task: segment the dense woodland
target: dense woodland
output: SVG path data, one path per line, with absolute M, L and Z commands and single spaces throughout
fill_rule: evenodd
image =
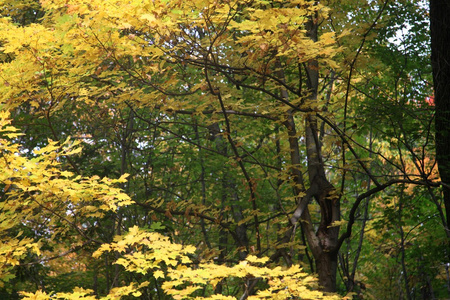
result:
M 445 0 L 420 1 L 410 0 L 132 0 L 0 0 L 0 299 L 435 299 L 450 299 L 450 160 L 449 156 L 450 66 L 450 6 Z

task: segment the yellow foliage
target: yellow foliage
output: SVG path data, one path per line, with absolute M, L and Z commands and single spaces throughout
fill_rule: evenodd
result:
M 73 155 L 80 152 L 77 142 L 71 142 L 69 138 L 62 144 L 49 140 L 47 146 L 33 150 L 34 157 L 28 158 L 22 153 L 21 146 L 11 141 L 10 133 L 17 133 L 17 129 L 10 125 L 11 121 L 7 112 L 0 110 L 0 170 L 0 183 L 5 186 L 3 190 L 5 196 L 0 203 L 0 237 L 2 241 L 0 248 L 0 285 L 11 279 L 11 271 L 13 267 L 20 264 L 20 260 L 28 254 L 32 254 L 45 260 L 40 250 L 40 242 L 24 237 L 20 233 L 12 237 L 11 233 L 15 227 L 24 223 L 40 228 L 41 224 L 45 224 L 46 232 L 52 236 L 65 233 L 71 230 L 80 234 L 79 238 L 83 240 L 83 230 L 79 220 L 92 216 L 102 214 L 101 207 L 105 211 L 113 210 L 120 206 L 132 203 L 131 199 L 118 188 L 114 187 L 115 184 L 125 181 L 125 176 L 115 180 L 75 176 L 72 172 L 60 170 L 60 159 L 64 156 Z M 54 240 L 50 238 L 44 241 L 50 245 Z M 93 205 L 101 208 L 92 209 Z M 55 255 L 47 252 L 46 255 Z M 61 222 L 66 226 L 61 226 Z
M 41 5 L 48 12 L 45 23 L 19 27 L 11 23 L 9 19 L 0 19 L 0 39 L 3 53 L 12 53 L 16 59 L 0 65 L 0 70 L 4 84 L 0 86 L 0 102 L 9 107 L 15 107 L 27 101 L 36 109 L 51 101 L 54 105 L 53 109 L 58 109 L 70 98 L 90 104 L 96 98 L 114 94 L 114 103 L 132 102 L 139 105 L 162 106 L 165 110 L 192 109 L 199 111 L 212 104 L 206 93 L 202 102 L 197 96 L 173 100 L 169 98 L 162 100 L 160 94 L 129 87 L 123 79 L 130 74 L 158 90 L 172 90 L 177 86 L 178 74 L 174 66 L 166 62 L 177 59 L 171 54 L 178 53 L 187 60 L 201 62 L 206 58 L 216 63 L 239 68 L 245 65 L 259 73 L 265 73 L 267 66 L 263 58 L 273 53 L 290 61 L 304 63 L 316 58 L 336 67 L 333 58 L 339 51 L 335 44 L 334 34 L 330 32 L 322 34 L 318 41 L 313 41 L 307 36 L 305 26 L 311 16 L 323 19 L 327 14 L 327 8 L 320 4 L 304 0 L 292 1 L 275 1 L 273 6 L 262 0 L 249 2 L 240 0 L 226 1 L 202 1 L 198 0 L 182 1 L 90 1 L 44 0 Z M 268 114 L 272 113 L 283 114 L 290 108 L 270 101 L 259 104 L 257 110 Z M 110 62 L 119 63 L 123 59 L 132 59 L 137 63 L 136 68 L 120 73 L 107 67 Z M 194 36 L 189 28 L 198 28 L 206 31 L 211 37 L 195 39 L 196 51 L 192 46 Z M 224 97 L 237 97 L 235 90 L 228 91 L 221 78 L 214 78 L 214 83 L 224 90 Z M 113 83 L 107 87 L 84 84 L 86 77 Z M 207 83 L 203 80 L 193 85 L 192 90 L 203 90 Z M 210 57 L 204 53 L 192 54 L 209 48 Z M 247 104 L 237 102 L 241 109 L 245 109 Z M 255 106 L 250 106 L 248 111 L 255 111 Z M 55 97 L 55 95 L 67 95 L 68 97 Z M 291 100 L 292 104 L 296 105 L 297 100 Z M 153 78 L 160 78 L 157 84 Z
M 191 246 L 183 246 L 173 243 L 166 237 L 158 233 L 145 231 L 134 225 L 126 235 L 116 237 L 116 242 L 102 245 L 94 254 L 96 258 L 106 252 L 121 253 L 121 257 L 115 262 L 121 265 L 129 272 L 145 274 L 151 272 L 155 278 L 164 278 L 163 288 L 166 293 L 176 299 L 237 299 L 230 296 L 213 294 L 207 297 L 200 297 L 192 295 L 198 290 L 202 290 L 206 285 L 215 288 L 217 284 L 228 278 L 238 278 L 244 283 L 248 280 L 258 280 L 266 283 L 268 287 L 258 291 L 256 295 L 250 296 L 249 299 L 289 299 L 296 296 L 306 299 L 340 299 L 335 295 L 325 295 L 317 289 L 317 280 L 306 273 L 297 265 L 287 268 L 278 267 L 272 268 L 261 265 L 268 262 L 268 258 L 264 257 L 260 258 L 251 255 L 245 260 L 233 266 L 219 265 L 207 260 L 194 264 L 188 255 L 194 255 L 195 248 Z M 114 296 L 117 292 L 128 294 L 133 290 L 138 293 L 139 288 L 132 288 L 128 286 L 113 290 Z M 116 299 L 110 295 L 105 299 Z
M 80 288 L 76 288 L 70 293 L 57 293 L 53 295 L 50 295 L 45 292 L 41 291 L 40 290 L 34 293 L 25 292 L 21 292 L 22 299 L 27 300 L 39 300 L 58 299 L 73 300 L 80 299 L 93 300 L 98 299 L 93 295 L 93 291 Z

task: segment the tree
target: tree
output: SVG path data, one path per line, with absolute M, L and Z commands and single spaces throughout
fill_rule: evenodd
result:
M 450 91 L 447 84 L 450 74 L 450 67 L 448 63 L 448 58 L 450 57 L 450 53 L 446 45 L 450 38 L 448 30 L 447 14 L 450 8 L 448 3 L 444 1 L 438 1 L 430 0 L 431 41 L 434 91 L 434 97 L 436 108 L 435 122 L 436 126 L 436 152 L 440 175 L 443 183 L 443 191 L 446 216 L 446 226 L 447 236 L 450 237 L 449 227 L 448 223 L 450 219 L 450 189 L 448 185 L 450 178 L 450 159 L 449 154 L 450 148 L 450 135 L 448 129 L 450 122 Z
M 424 8 L 406 1 L 329 1 L 323 4 L 304 1 L 134 1 L 123 3 L 104 1 L 80 1 L 74 4 L 56 0 L 42 2 L 42 7 L 29 10 L 46 12 L 40 20 L 16 24 L 22 18 L 3 19 L 1 24 L 2 58 L 1 72 L 4 85 L 0 88 L 3 108 L 11 111 L 15 125 L 22 127 L 27 135 L 18 137 L 26 150 L 44 146 L 48 137 L 63 142 L 69 134 L 85 143 L 82 155 L 59 157 L 62 167 L 81 176 L 122 178 L 129 172 L 128 182 L 117 182 L 134 202 L 95 215 L 101 204 L 91 206 L 92 216 L 79 216 L 89 238 L 98 241 L 97 246 L 82 245 L 85 273 L 91 276 L 94 295 L 106 295 L 118 288 L 130 294 L 139 290 L 146 298 L 162 297 L 166 278 L 130 269 L 130 253 L 145 253 L 139 242 L 123 251 L 115 246 L 98 257 L 91 257 L 98 246 L 127 242 L 124 232 L 131 228 L 151 228 L 170 237 L 173 243 L 197 245 L 198 262 L 212 258 L 217 265 L 229 264 L 227 271 L 213 287 L 203 287 L 205 294 L 252 296 L 272 283 L 259 269 L 249 277 L 229 278 L 242 261 L 254 255 L 271 257 L 265 264 L 292 266 L 300 262 L 317 275 L 322 291 L 354 291 L 363 286 L 357 272 L 361 255 L 370 248 L 365 239 L 366 228 L 384 230 L 399 238 L 403 270 L 408 271 L 410 260 L 404 230 L 414 230 L 417 218 L 404 212 L 405 206 L 423 211 L 444 224 L 441 205 L 435 191 L 440 186 L 432 154 L 431 121 L 432 111 L 425 101 L 431 89 L 426 83 L 426 55 L 417 55 L 427 33 L 414 27 L 414 37 L 397 47 L 388 41 L 405 22 L 417 27 Z M 406 271 L 400 279 L 408 295 L 412 289 Z M 417 189 L 412 201 L 404 202 L 411 189 Z M 417 198 L 423 196 L 433 208 L 420 204 Z M 398 213 L 380 209 L 392 206 L 398 208 Z M 340 264 L 343 285 L 339 287 L 338 270 Z M 400 12 L 406 14 L 401 18 L 391 18 Z M 70 244 L 70 240 L 62 235 L 61 240 Z M 382 218 L 383 222 L 373 222 L 375 217 Z M 400 224 L 394 228 L 386 223 Z
M 80 152 L 82 148 L 76 148 L 79 143 L 66 140 L 62 145 L 50 140 L 47 146 L 40 148 L 36 148 L 32 151 L 33 157 L 29 159 L 23 154 L 25 150 L 18 144 L 10 141 L 21 135 L 15 127 L 9 125 L 11 121 L 7 112 L 1 112 L 0 123 L 2 135 L 1 141 L 2 167 L 3 172 L 0 180 L 2 184 L 2 200 L 1 204 L 2 216 L 2 224 L 1 233 L 3 242 L 2 249 L 2 267 L 1 280 L 3 285 L 14 277 L 13 267 L 22 264 L 35 265 L 58 258 L 61 245 L 69 245 L 68 254 L 84 246 L 99 243 L 87 233 L 89 230 L 86 225 L 89 219 L 101 215 L 110 210 L 116 209 L 118 205 L 131 204 L 131 199 L 118 189 L 113 187 L 115 183 L 124 182 L 126 176 L 113 180 L 107 178 L 74 176 L 72 172 L 61 169 L 58 160 L 63 156 L 70 156 Z

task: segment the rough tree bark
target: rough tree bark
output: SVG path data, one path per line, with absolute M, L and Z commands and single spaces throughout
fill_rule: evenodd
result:
M 450 219 L 450 2 L 447 0 L 430 0 L 430 12 L 432 64 L 434 87 L 434 95 L 436 114 L 435 113 L 436 147 L 436 155 L 443 188 L 444 201 L 446 214 L 446 223 L 445 225 L 447 236 L 450 237 L 449 225 Z

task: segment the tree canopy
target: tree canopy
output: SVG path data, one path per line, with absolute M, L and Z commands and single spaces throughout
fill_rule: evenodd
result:
M 0 1 L 0 141 L 2 173 L 0 177 L 0 225 L 1 244 L 0 295 L 6 299 L 129 299 L 338 299 L 445 298 L 450 296 L 448 208 L 445 204 L 447 169 L 444 162 L 445 142 L 446 119 L 439 118 L 439 92 L 434 104 L 428 8 L 424 1 L 396 0 L 309 1 L 305 0 L 227 0 L 203 1 L 134 0 L 128 1 L 96 0 Z

